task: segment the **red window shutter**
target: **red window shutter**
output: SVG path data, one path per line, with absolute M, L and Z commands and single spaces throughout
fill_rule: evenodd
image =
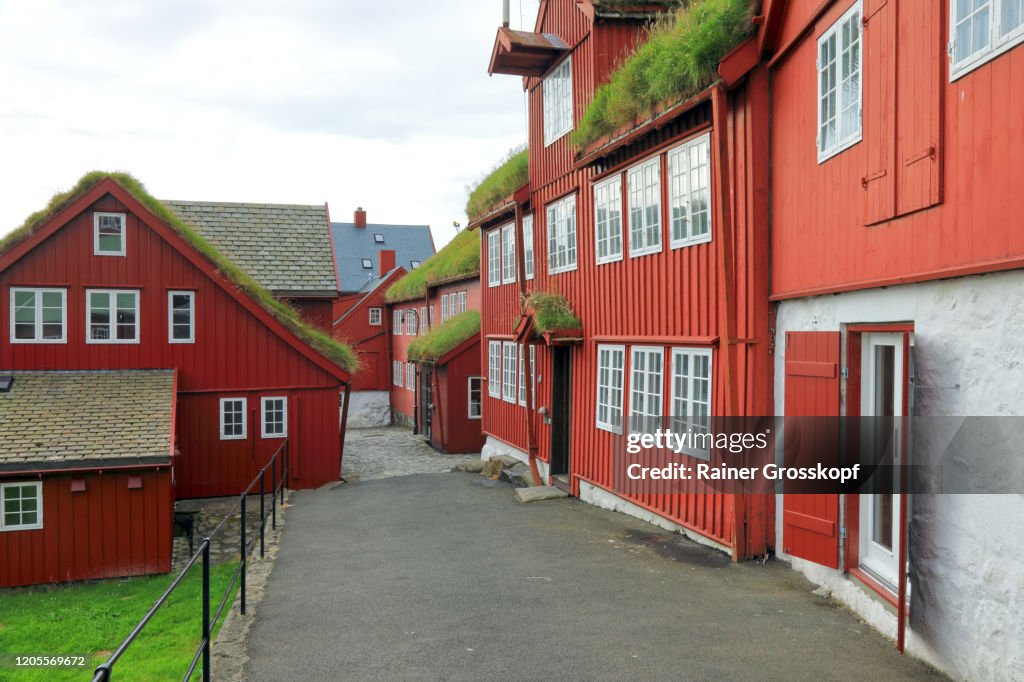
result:
M 897 214 L 901 215 L 938 204 L 941 200 L 941 115 L 942 61 L 945 57 L 943 39 L 942 3 L 938 2 L 914 3 L 912 7 L 894 3 L 897 27 L 896 55 L 898 87 L 896 91 L 897 133 L 896 195 L 897 199 Z
M 896 87 L 896 59 L 895 50 L 896 32 L 894 2 L 887 0 L 865 0 L 863 4 L 862 63 L 862 143 L 865 147 L 861 179 L 863 194 L 863 221 L 866 226 L 894 218 L 896 205 L 895 188 L 896 173 L 894 160 L 896 145 L 896 127 L 894 102 Z
M 786 417 L 807 416 L 840 416 L 840 332 L 786 332 L 785 413 Z M 787 554 L 834 568 L 839 567 L 839 494 L 790 494 L 783 496 L 783 549 Z M 836 447 L 840 446 L 836 431 Z

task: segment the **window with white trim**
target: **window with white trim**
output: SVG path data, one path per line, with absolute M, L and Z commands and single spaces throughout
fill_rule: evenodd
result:
M 536 410 L 537 406 L 537 391 L 536 387 L 537 379 L 537 371 L 536 350 L 537 346 L 534 344 L 529 344 L 530 353 L 531 375 L 531 407 Z
M 41 481 L 29 481 L 0 484 L 0 532 L 39 529 L 43 527 L 42 486 Z
M 406 364 L 406 388 L 411 391 L 415 391 L 416 381 L 415 363 L 410 362 Z
M 495 398 L 501 398 L 501 387 L 502 357 L 501 342 L 491 340 L 488 344 L 488 396 Z
M 468 386 L 467 390 L 468 402 L 468 407 L 467 418 L 473 420 L 477 420 L 482 418 L 482 377 L 468 377 Z
M 514 283 L 516 279 L 515 238 L 515 229 L 513 223 L 502 227 L 502 284 Z
M 467 291 L 462 291 L 458 293 L 458 312 L 461 314 L 467 311 Z
M 220 440 L 238 440 L 247 438 L 247 431 L 246 398 L 221 398 L 220 403 Z
M 417 327 L 416 309 L 405 310 L 405 335 L 415 336 L 418 332 Z
M 380 326 L 382 323 L 382 309 L 379 307 L 370 307 L 369 310 L 369 325 L 374 326 Z
M 189 291 L 168 291 L 168 342 L 172 344 L 189 344 L 195 341 L 194 325 L 195 317 L 195 292 Z
M 577 266 L 576 217 L 576 195 L 572 195 L 547 205 L 548 268 L 549 274 L 554 274 L 575 270 Z
M 817 78 L 818 91 L 818 157 L 819 163 L 860 141 L 862 117 L 862 98 L 861 5 L 858 1 L 831 27 L 818 39 Z
M 1024 0 L 951 0 L 949 53 L 950 59 L 950 79 L 954 80 L 984 63 L 1024 41 Z
M 544 136 L 545 147 L 549 145 L 573 129 L 574 121 L 572 90 L 572 68 L 570 56 L 551 71 L 549 75 L 544 78 L 542 87 Z
M 86 339 L 89 344 L 139 343 L 139 290 L 86 290 L 87 306 L 87 330 Z
M 663 368 L 664 352 L 662 348 L 634 346 L 631 350 L 630 394 L 630 433 L 653 433 L 661 427 L 661 419 L 663 412 Z
M 125 256 L 126 237 L 125 233 L 126 213 L 110 213 L 98 212 L 93 214 L 94 220 L 94 254 L 100 256 Z
M 435 324 L 434 306 L 432 304 L 428 309 L 428 323 L 430 328 L 434 328 Z
M 524 275 L 526 280 L 533 280 L 535 272 L 534 237 L 534 226 L 533 215 L 531 214 L 523 217 L 523 239 L 524 261 Z
M 442 324 L 447 321 L 449 316 L 448 295 L 442 293 L 440 305 L 441 313 L 441 320 Z
M 625 345 L 598 345 L 597 349 L 598 359 L 597 370 L 596 427 L 617 434 L 622 434 L 622 429 L 625 365 Z
M 594 186 L 596 245 L 597 263 L 604 263 L 622 260 L 622 186 L 621 175 L 617 174 L 615 176 Z
M 487 239 L 488 286 L 493 287 L 501 284 L 501 232 L 498 228 L 487 233 Z
M 65 289 L 33 289 L 11 287 L 10 292 L 10 343 L 66 343 L 67 310 Z
M 420 322 L 419 327 L 421 335 L 425 335 L 428 331 L 427 310 L 426 306 L 421 306 L 420 311 Z
M 261 397 L 261 406 L 262 421 L 261 426 L 261 437 L 265 439 L 270 438 L 282 438 L 287 436 L 287 397 Z
M 516 392 L 517 364 L 517 344 L 513 341 L 505 341 L 503 344 L 502 399 L 507 402 L 516 403 Z
M 706 133 L 668 152 L 669 201 L 671 236 L 670 247 L 675 248 L 711 241 L 710 135 Z
M 677 433 L 710 433 L 712 377 L 712 355 L 710 349 L 673 348 L 671 373 L 670 428 Z M 708 451 L 704 449 L 691 451 L 687 449 L 686 454 L 706 456 Z
M 518 404 L 521 406 L 526 406 L 526 399 L 525 364 L 524 344 L 518 344 Z
M 634 257 L 661 251 L 661 157 L 659 156 L 632 168 L 627 173 L 629 209 L 629 256 Z
M 393 361 L 393 385 L 399 387 L 403 386 L 404 373 L 403 364 L 401 361 Z
M 392 330 L 394 335 L 403 335 L 403 310 L 393 310 Z

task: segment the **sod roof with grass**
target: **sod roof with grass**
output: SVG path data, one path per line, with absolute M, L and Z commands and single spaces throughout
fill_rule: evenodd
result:
M 497 165 L 475 188 L 470 191 L 466 206 L 466 213 L 471 222 L 491 211 L 503 200 L 508 197 L 520 187 L 528 182 L 528 149 L 512 150 L 502 162 Z
M 410 344 L 407 352 L 410 359 L 417 362 L 434 362 L 453 350 L 466 341 L 479 334 L 481 327 L 480 313 L 476 311 L 468 311 L 457 315 L 439 326 L 432 329 L 425 335 L 418 338 Z
M 30 215 L 21 226 L 0 240 L 0 256 L 30 237 L 55 215 L 75 201 L 80 196 L 108 178 L 114 181 L 172 229 L 205 258 L 233 284 L 264 309 L 281 324 L 322 355 L 349 373 L 357 372 L 361 363 L 351 347 L 336 340 L 305 322 L 293 308 L 276 298 L 236 264 L 227 258 L 161 202 L 150 195 L 142 183 L 129 174 L 121 172 L 93 171 L 85 175 L 69 190 L 56 194 L 44 208 Z
M 464 278 L 479 274 L 480 268 L 480 236 L 479 231 L 462 230 L 455 238 L 439 251 L 392 285 L 385 294 L 385 300 L 389 302 L 409 300 L 425 296 L 427 287 L 445 282 Z
M 659 106 L 683 102 L 716 81 L 718 64 L 725 55 L 753 33 L 754 2 L 750 0 L 680 0 L 674 9 L 666 12 L 652 23 L 645 42 L 614 71 L 609 81 L 598 88 L 572 135 L 572 144 L 579 150 L 585 150 L 604 138 L 609 137 L 629 126 L 637 125 L 652 116 Z
M 582 322 L 574 312 L 568 300 L 559 293 L 542 291 L 535 291 L 526 300 L 527 307 L 533 311 L 533 322 L 535 330 L 540 334 L 558 330 L 578 329 L 582 328 Z

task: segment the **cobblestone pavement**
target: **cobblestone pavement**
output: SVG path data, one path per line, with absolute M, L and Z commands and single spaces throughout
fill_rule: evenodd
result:
M 450 472 L 454 466 L 462 463 L 479 461 L 479 455 L 449 455 L 440 453 L 427 444 L 421 436 L 413 435 L 410 428 L 393 426 L 381 428 L 347 429 L 342 470 L 342 477 L 350 481 L 380 479 L 417 474 Z

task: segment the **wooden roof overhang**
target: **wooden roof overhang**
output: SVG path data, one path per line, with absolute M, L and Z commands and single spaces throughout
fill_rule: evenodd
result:
M 577 7 L 592 21 L 599 19 L 649 20 L 678 4 L 678 0 L 576 0 Z
M 556 35 L 549 33 L 538 33 L 514 30 L 507 27 L 499 27 L 488 68 L 489 75 L 499 74 L 529 77 L 542 77 L 559 58 L 569 50 L 569 46 Z

